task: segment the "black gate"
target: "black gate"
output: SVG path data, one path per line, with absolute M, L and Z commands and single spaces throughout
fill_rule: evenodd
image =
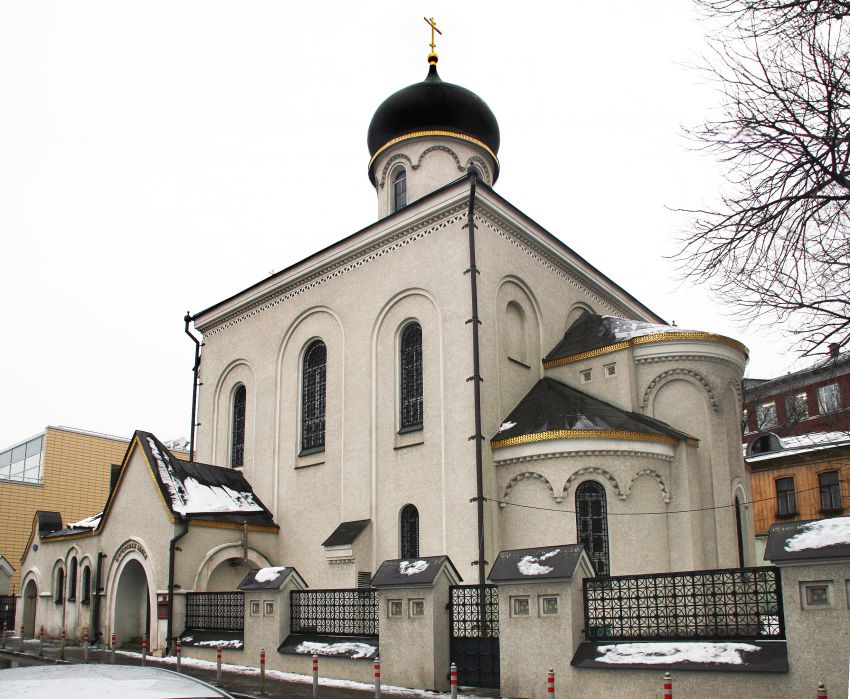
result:
M 13 631 L 15 626 L 16 596 L 0 596 L 0 630 L 5 625 L 8 630 Z
M 497 589 L 495 585 L 450 586 L 450 660 L 456 664 L 458 669 L 458 684 L 466 686 L 496 688 L 500 687 L 499 674 L 500 670 L 499 651 L 499 610 Z

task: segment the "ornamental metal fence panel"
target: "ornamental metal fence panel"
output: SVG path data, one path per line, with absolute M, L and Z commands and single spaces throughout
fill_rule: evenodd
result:
M 1 595 L 0 598 L 0 629 L 5 624 L 10 631 L 15 628 L 15 619 L 17 598 L 14 596 Z
M 290 591 L 290 627 L 291 633 L 335 635 L 342 636 L 377 636 L 379 632 L 379 621 L 377 590 L 353 588 L 349 589 Z
M 186 628 L 196 630 L 225 631 L 244 631 L 244 592 L 221 592 L 187 593 L 186 598 Z
M 780 570 L 773 567 L 758 567 L 642 575 L 620 576 L 585 579 L 583 588 L 586 636 L 591 641 L 660 640 L 773 640 L 785 638 L 785 631 Z

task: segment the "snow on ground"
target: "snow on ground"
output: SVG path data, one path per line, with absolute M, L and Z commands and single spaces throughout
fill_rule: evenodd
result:
M 595 659 L 599 662 L 610 664 L 640 664 L 653 665 L 686 662 L 710 664 L 729 664 L 740 665 L 744 662 L 741 656 L 742 652 L 757 652 L 761 650 L 759 646 L 743 643 L 692 642 L 672 643 L 652 642 L 648 643 L 627 643 L 599 646 L 600 656 Z
M 103 512 L 101 512 L 68 525 L 69 528 L 87 528 L 92 529 L 96 528 L 99 524 L 103 514 Z
M 784 547 L 785 551 L 792 552 L 813 549 L 818 549 L 833 545 L 844 544 L 850 544 L 850 517 L 838 517 L 812 522 L 802 526 L 801 531 L 787 540 Z
M 528 555 L 524 556 L 517 564 L 517 568 L 522 575 L 530 576 L 547 574 L 555 569 L 549 566 L 540 565 L 539 561 L 547 558 L 558 552 L 557 550 L 542 555 L 539 557 L 535 557 Z
M 217 648 L 219 647 L 227 649 L 242 649 L 244 645 L 242 640 L 235 639 L 229 640 L 216 640 L 200 641 L 194 644 L 195 647 L 206 646 Z
M 285 567 L 272 567 L 270 568 L 263 568 L 258 571 L 255 576 L 255 581 L 260 583 L 265 582 L 270 582 L 276 580 L 285 569 Z
M 410 576 L 424 572 L 428 567 L 428 562 L 421 560 L 417 560 L 413 561 L 401 561 L 399 565 L 399 572 L 403 575 Z
M 344 655 L 353 659 L 364 658 L 368 657 L 376 652 L 377 647 L 361 642 L 339 642 L 331 643 L 304 641 L 295 648 L 296 653 L 309 655 L 336 656 Z

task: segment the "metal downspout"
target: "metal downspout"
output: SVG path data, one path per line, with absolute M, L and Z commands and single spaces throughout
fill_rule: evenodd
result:
M 185 328 L 185 332 L 195 344 L 195 356 L 193 370 L 193 380 L 192 405 L 190 435 L 189 452 L 189 460 L 194 461 L 194 451 L 196 420 L 197 394 L 199 385 L 198 380 L 200 361 L 200 350 L 202 343 L 189 331 L 189 325 L 193 318 L 188 310 L 184 318 Z
M 98 644 L 98 638 L 103 635 L 100 629 L 101 595 L 102 591 L 101 580 L 102 582 L 102 570 L 103 560 L 107 558 L 106 554 L 99 552 L 97 555 L 97 563 L 95 575 L 93 608 L 92 613 L 92 627 L 94 630 L 94 643 Z
M 189 527 L 187 522 L 180 520 L 183 526 L 183 530 L 171 538 L 169 545 L 169 565 L 168 588 L 168 612 L 166 636 L 166 655 L 171 655 L 172 638 L 173 630 L 174 586 L 174 577 L 175 555 L 178 548 L 176 545 L 179 540 L 188 533 Z

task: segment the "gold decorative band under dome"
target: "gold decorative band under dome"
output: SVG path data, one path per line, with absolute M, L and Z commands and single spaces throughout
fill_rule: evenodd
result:
M 552 430 L 548 431 L 528 434 L 491 442 L 491 449 L 496 449 L 524 444 L 560 439 L 606 439 L 627 440 L 675 444 L 679 441 L 670 435 L 656 435 L 639 432 L 614 430 Z
M 736 340 L 723 336 L 705 332 L 691 331 L 684 332 L 663 332 L 632 338 L 625 341 L 556 359 L 544 363 L 544 368 L 551 368 L 602 355 L 628 348 L 628 346 L 680 340 L 713 342 L 727 345 L 741 352 L 747 357 L 748 353 L 747 347 Z
M 383 151 L 398 143 L 416 138 L 436 136 L 445 136 L 455 138 L 472 143 L 484 149 L 494 160 L 498 167 L 499 161 L 495 153 L 483 142 L 470 136 L 455 132 L 440 130 L 426 130 L 406 134 L 392 139 L 379 148 L 372 157 L 369 162 L 370 168 Z

